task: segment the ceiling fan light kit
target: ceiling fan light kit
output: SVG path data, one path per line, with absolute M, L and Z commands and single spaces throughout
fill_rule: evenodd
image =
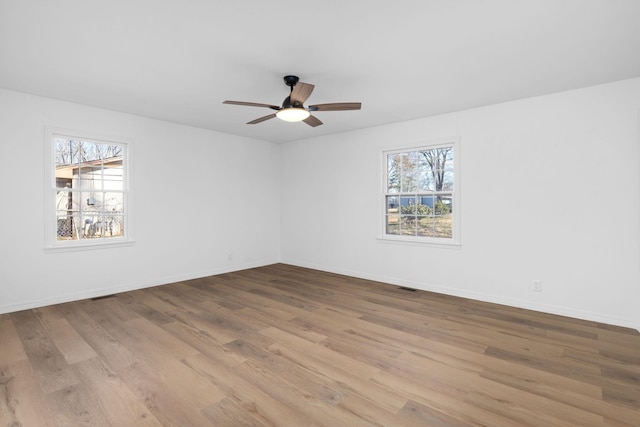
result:
M 283 108 L 276 112 L 276 116 L 280 119 L 284 121 L 291 122 L 297 122 L 302 121 L 306 119 L 310 116 L 310 112 L 303 108 L 289 107 L 287 108 Z
M 357 110 L 361 109 L 361 102 L 315 104 L 305 108 L 303 104 L 311 94 L 315 86 L 311 84 L 300 82 L 298 76 L 288 75 L 284 77 L 285 84 L 290 87 L 290 95 L 284 99 L 281 107 L 274 105 L 259 103 L 239 101 L 225 101 L 222 103 L 226 104 L 269 108 L 277 112 L 252 120 L 246 124 L 257 124 L 275 117 L 288 122 L 298 122 L 302 121 L 310 126 L 314 127 L 324 124 L 316 117 L 311 115 L 311 111 L 334 111 Z

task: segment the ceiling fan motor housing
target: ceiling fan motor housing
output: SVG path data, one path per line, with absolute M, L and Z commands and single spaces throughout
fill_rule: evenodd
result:
M 285 98 L 282 104 L 282 108 L 304 108 L 303 104 L 299 102 L 297 102 L 291 103 L 290 97 L 289 96 Z

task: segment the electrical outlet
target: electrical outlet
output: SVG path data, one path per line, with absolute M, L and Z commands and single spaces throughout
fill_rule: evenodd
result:
M 533 280 L 532 285 L 532 291 L 539 292 L 543 291 L 542 290 L 542 285 L 541 280 Z
M 234 260 L 233 259 L 233 254 L 232 252 L 228 252 L 227 256 L 227 260 L 230 261 Z

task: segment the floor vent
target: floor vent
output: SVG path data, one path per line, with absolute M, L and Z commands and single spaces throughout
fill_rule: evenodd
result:
M 411 292 L 416 292 L 417 290 L 417 289 L 406 287 L 399 287 L 398 289 Z
M 100 296 L 89 299 L 92 301 L 96 301 L 104 299 L 111 298 L 116 296 L 116 294 L 109 294 L 111 295 Z

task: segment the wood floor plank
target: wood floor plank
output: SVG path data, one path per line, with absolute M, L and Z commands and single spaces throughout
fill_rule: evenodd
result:
M 424 322 L 418 323 L 409 322 L 398 317 L 393 318 L 373 314 L 362 316 L 361 319 L 371 323 L 377 324 L 381 326 L 405 332 L 422 338 L 426 340 L 431 340 L 444 343 L 448 343 L 455 346 L 473 351 L 484 351 L 486 348 L 486 344 L 468 340 L 463 337 L 458 337 L 438 328 L 427 328 Z
M 394 365 L 394 359 L 402 353 L 400 350 L 386 347 L 380 345 L 374 341 L 358 337 L 354 334 L 342 334 L 329 337 L 320 343 L 325 347 L 335 352 L 376 367 L 380 369 L 386 369 Z
M 198 379 L 195 383 L 191 381 L 198 375 L 186 365 L 181 366 L 180 362 L 168 360 L 166 364 L 160 365 L 140 362 L 115 372 L 127 385 L 132 391 L 138 400 L 140 400 L 163 426 L 206 426 L 209 422 L 202 411 L 222 399 L 225 395 L 204 379 Z M 187 372 L 193 372 L 190 376 Z
M 375 405 L 394 413 L 400 410 L 406 403 L 407 399 L 393 390 L 386 387 L 381 387 L 369 379 L 378 372 L 378 368 L 370 369 L 365 365 L 346 357 L 337 354 L 313 344 L 302 343 L 304 340 L 291 336 L 269 347 L 269 350 L 295 364 L 320 376 L 324 376 L 339 383 L 348 394 L 355 394 Z M 272 338 L 276 334 L 282 337 L 278 330 L 272 329 L 269 334 Z M 280 342 L 289 342 L 284 345 Z
M 273 348 L 303 351 L 304 352 L 315 359 L 323 359 L 347 371 L 353 375 L 356 375 L 362 378 L 368 378 L 379 371 L 379 368 L 353 358 L 347 355 L 336 352 L 319 343 L 311 343 L 299 337 L 276 328 L 267 328 L 260 333 L 274 340 L 275 344 L 269 347 Z
M 176 337 L 147 319 L 141 318 L 130 320 L 125 323 L 128 328 L 129 332 L 126 336 L 117 336 L 120 340 L 123 343 L 138 356 L 140 360 L 149 360 L 154 361 L 157 359 L 161 362 L 168 359 L 173 360 L 181 360 L 198 353 L 198 350 L 194 348 L 182 340 Z M 165 349 L 171 349 L 170 354 Z
M 19 337 L 13 322 L 7 315 L 5 318 L 0 317 L 0 366 L 4 364 L 10 364 L 27 359 L 27 356 L 21 341 Z
M 413 401 L 409 401 L 398 414 L 398 423 L 405 425 L 416 425 L 414 426 L 426 425 L 436 427 L 468 427 L 472 425 L 470 422 L 458 419 L 451 415 Z
M 170 316 L 138 300 L 136 300 L 132 297 L 133 298 L 121 298 L 122 303 L 127 309 L 131 310 L 149 321 L 158 325 L 161 325 L 172 322 L 173 320 Z
M 241 368 L 231 367 L 220 366 L 215 359 L 208 358 L 201 355 L 197 355 L 185 360 L 185 364 L 209 380 L 224 392 L 226 396 L 246 411 L 250 417 L 255 418 L 268 426 L 297 427 L 308 424 L 309 420 L 304 414 L 289 407 L 275 396 L 259 387 L 251 378 L 247 379 L 235 372 L 242 372 Z M 207 417 L 212 415 L 208 407 L 203 412 Z
M 484 408 L 500 414 L 501 412 L 494 410 L 492 405 L 501 402 L 509 407 L 508 411 L 531 415 L 543 409 L 547 411 L 552 407 L 556 405 L 560 407 L 557 411 L 559 420 L 551 417 L 547 421 L 551 426 L 555 423 L 562 425 L 574 421 L 583 426 L 601 424 L 604 418 L 591 412 L 579 413 L 559 410 L 566 405 L 554 398 L 547 398 L 534 393 L 530 393 L 521 387 L 512 387 L 496 381 L 485 381 L 486 376 L 479 376 L 476 372 L 456 368 L 432 359 L 409 354 L 404 354 L 397 359 L 408 360 L 408 365 L 415 367 L 411 372 L 390 370 L 390 372 L 405 376 L 410 381 L 423 380 L 421 382 L 445 384 L 450 387 L 454 387 L 456 393 L 465 389 L 465 385 L 471 383 L 477 384 L 479 391 L 472 393 L 465 393 L 467 397 L 474 396 L 472 402 L 477 406 L 481 401 Z M 490 400 L 483 400 L 485 396 L 490 396 Z M 524 417 L 517 420 L 523 422 Z M 545 417 L 539 416 L 542 421 Z
M 274 353 L 243 340 L 237 340 L 225 345 L 235 353 L 243 355 L 246 359 L 244 363 L 250 361 L 276 375 L 281 380 L 298 389 L 300 395 L 311 395 L 323 402 L 332 405 L 336 405 L 340 403 L 345 395 L 336 383 L 322 376 L 318 376 L 304 369 L 298 365 L 293 365 L 287 360 Z M 237 364 L 235 367 L 239 368 Z
M 306 314 L 305 310 L 293 308 L 289 305 L 251 292 L 252 287 L 248 290 L 230 288 L 228 292 L 222 297 L 227 301 L 231 301 L 240 305 L 240 309 L 244 309 L 251 308 L 258 311 L 261 311 L 272 316 L 277 319 L 284 320 L 288 320 L 299 315 Z M 224 284 L 215 286 L 235 286 L 235 281 L 233 285 Z M 215 301 L 220 301 L 217 295 Z
M 0 362 L 0 426 L 54 426 L 54 419 L 57 412 L 53 403 L 41 388 L 27 359 L 8 364 Z
M 92 391 L 96 398 L 95 405 L 101 409 L 109 425 L 126 427 L 149 426 L 157 427 L 162 425 L 142 402 L 135 395 L 118 375 L 113 371 L 98 357 L 75 364 L 74 368 L 85 388 Z
M 97 300 L 85 300 L 0 315 L 0 425 L 45 426 L 97 425 L 114 426 L 357 426 L 538 427 L 569 426 L 640 427 L 640 333 L 630 329 L 422 291 L 406 291 L 397 286 L 282 264 L 266 266 L 128 292 Z
M 183 341 L 191 347 L 197 350 L 201 354 L 211 358 L 219 359 L 224 366 L 233 366 L 247 360 L 242 356 L 232 351 L 224 346 L 224 342 L 219 341 L 206 331 L 186 324 L 181 322 L 174 322 L 164 326 L 163 329 L 177 338 Z
M 86 342 L 68 322 L 65 318 L 45 323 L 45 326 L 52 340 L 68 364 L 73 364 L 78 362 L 96 357 L 97 355 L 91 346 Z
M 123 343 L 117 340 L 118 332 L 123 329 L 123 321 L 112 318 L 105 317 L 92 317 L 80 307 L 73 312 L 69 314 L 66 318 L 78 333 L 105 362 L 114 370 L 130 366 L 139 360 L 131 350 Z M 93 316 L 100 314 L 93 311 Z
M 535 371 L 535 375 L 528 375 L 519 370 L 514 372 L 507 372 L 491 370 L 486 370 L 482 375 L 484 377 L 503 384 L 561 402 L 568 405 L 579 409 L 606 417 L 623 425 L 633 425 L 637 423 L 638 419 L 638 415 L 637 411 L 618 405 L 612 405 L 602 398 L 602 389 L 598 388 L 597 396 L 593 396 L 586 393 L 584 389 L 576 391 L 567 389 L 562 387 L 567 383 L 563 379 L 560 386 L 553 387 L 554 382 L 547 380 L 543 372 Z M 589 388 L 589 385 L 584 385 L 585 390 Z
M 84 384 L 78 383 L 53 392 L 48 396 L 58 410 L 55 415 L 55 422 L 58 425 L 71 426 L 108 426 L 109 422 L 103 409 L 98 403 L 94 391 L 88 388 Z
M 31 311 L 23 311 L 10 315 L 15 325 L 29 359 L 30 364 L 40 385 L 46 394 L 79 384 L 78 379 L 56 346 L 35 312 Z
M 209 419 L 212 425 L 223 427 L 266 427 L 267 425 L 250 415 L 248 411 L 230 398 L 225 398 L 203 411 L 204 415 Z
M 420 424 L 406 423 L 402 424 L 399 422 L 397 412 L 391 411 L 378 405 L 371 404 L 371 401 L 355 393 L 348 394 L 339 404 L 339 407 L 349 412 L 355 416 L 378 427 L 410 426 L 415 425 L 424 425 L 424 423 Z M 400 408 L 398 412 L 402 410 Z
M 392 373 L 382 372 L 373 379 L 375 384 L 395 391 L 408 402 L 413 401 L 431 409 L 448 415 L 454 418 L 474 425 L 498 427 L 510 427 L 517 425 L 511 417 L 507 417 L 465 401 L 468 393 L 464 388 L 444 382 L 432 381 L 425 383 L 418 379 L 402 377 Z
M 287 407 L 289 411 L 293 411 L 300 414 L 307 420 L 304 425 L 324 426 L 329 427 L 347 425 L 357 427 L 366 427 L 372 424 L 357 417 L 353 417 L 350 413 L 324 401 L 322 397 L 309 392 L 302 391 L 273 372 L 251 361 L 247 361 L 240 366 L 233 368 L 236 375 L 250 381 L 255 386 L 262 391 L 269 394 Z

